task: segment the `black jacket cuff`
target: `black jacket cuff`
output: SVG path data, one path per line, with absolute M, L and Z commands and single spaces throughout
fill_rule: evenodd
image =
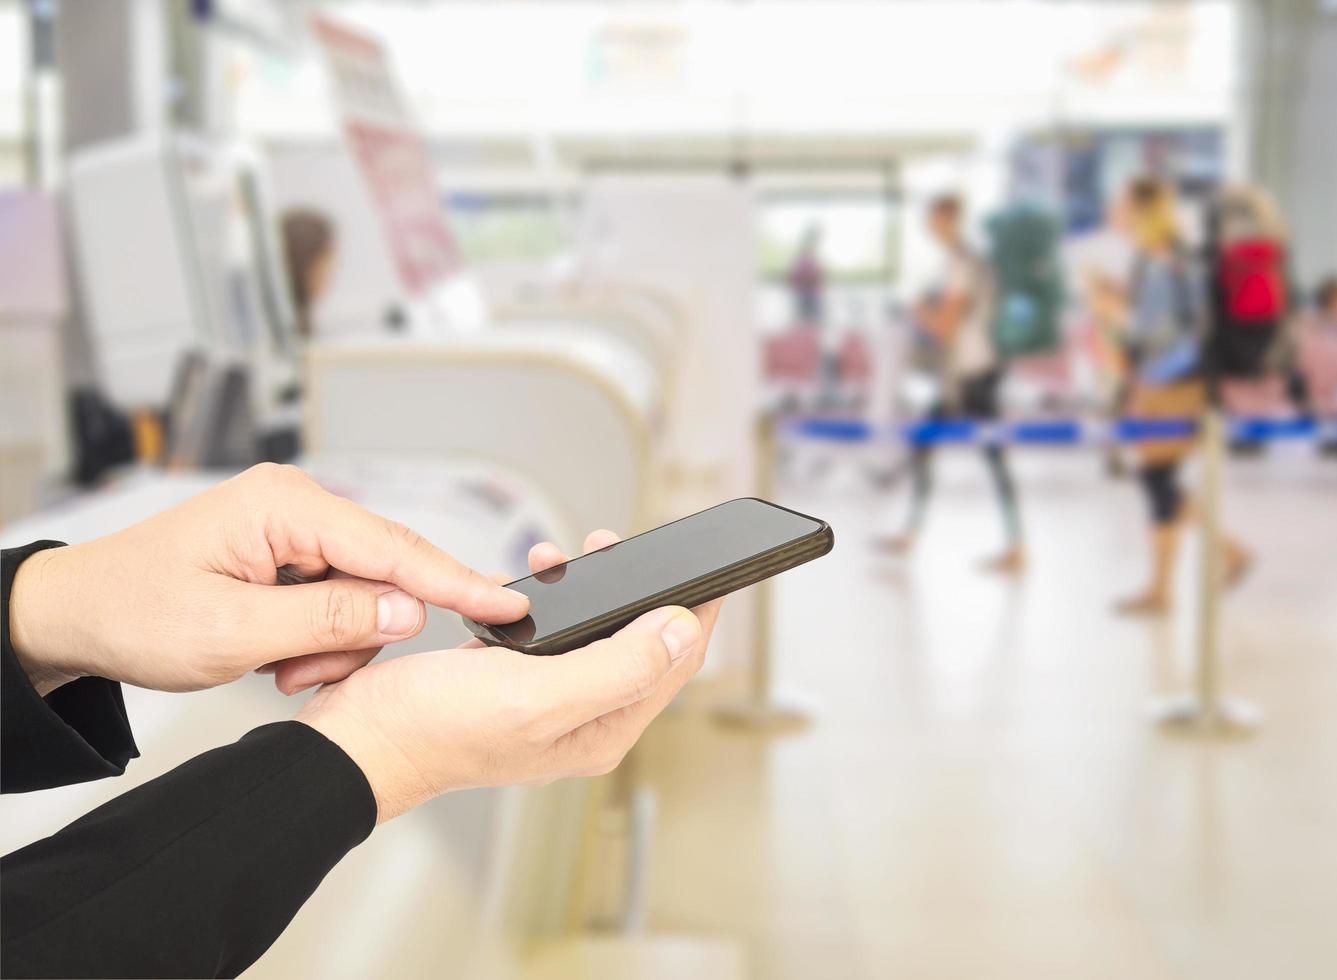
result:
M 44 699 L 37 694 L 17 658 L 11 642 L 9 616 L 10 594 L 15 573 L 24 560 L 40 550 L 61 546 L 61 542 L 39 541 L 21 548 L 3 550 L 3 617 L 0 656 L 0 792 L 24 792 L 123 774 L 127 761 L 138 756 L 119 684 L 103 678 L 85 677 L 61 686 Z
M 6 976 L 97 977 L 160 977 L 234 976 L 246 969 L 270 946 L 331 868 L 374 829 L 377 812 L 372 791 L 360 768 L 339 747 L 305 724 L 289 721 L 259 727 L 235 743 L 203 754 L 167 773 L 112 800 L 57 833 L 0 859 L 5 885 L 0 897 L 0 944 Z

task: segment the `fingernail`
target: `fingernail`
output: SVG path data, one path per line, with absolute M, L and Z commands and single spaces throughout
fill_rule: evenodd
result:
M 400 590 L 394 590 L 380 595 L 377 602 L 378 622 L 378 630 L 382 635 L 395 636 L 405 636 L 414 632 L 418 627 L 421 616 L 421 608 L 417 599 Z
M 518 590 L 509 588 L 503 590 L 521 599 L 527 604 L 529 601 L 529 597 L 524 593 Z
M 264 675 L 273 674 L 276 669 L 276 665 L 272 663 L 268 663 L 255 669 L 254 673 Z
M 700 636 L 700 626 L 695 616 L 686 610 L 674 616 L 664 628 L 661 634 L 662 639 L 670 655 L 671 659 L 675 661 L 692 648 Z

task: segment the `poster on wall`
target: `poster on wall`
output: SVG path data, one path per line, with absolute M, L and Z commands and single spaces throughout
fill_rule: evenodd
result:
M 312 16 L 310 25 L 329 69 L 349 149 L 368 186 L 372 200 L 380 216 L 400 279 L 409 296 L 420 296 L 451 277 L 461 266 L 460 252 L 445 220 L 426 145 L 414 126 L 393 77 L 385 48 L 373 37 L 324 16 Z

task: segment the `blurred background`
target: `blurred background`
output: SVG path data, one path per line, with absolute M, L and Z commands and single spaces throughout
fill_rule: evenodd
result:
M 296 461 L 332 489 L 409 524 L 474 567 L 520 573 L 530 545 L 551 538 L 571 551 L 596 526 L 631 534 L 736 495 L 764 495 L 832 523 L 834 554 L 730 600 L 706 669 L 612 776 L 547 788 L 454 793 L 380 829 L 333 872 L 249 977 L 1323 977 L 1337 964 L 1337 725 L 1337 114 L 1337 4 L 1329 0 L 1009 0 L 570 2 L 183 0 L 0 0 L 0 536 L 7 547 L 37 539 L 88 540 L 150 515 L 260 460 Z M 126 692 L 143 756 L 124 778 L 3 800 L 0 845 L 8 852 L 192 756 L 296 709 L 259 676 L 190 696 Z M 455 617 L 434 617 L 408 651 L 451 645 L 466 635 Z

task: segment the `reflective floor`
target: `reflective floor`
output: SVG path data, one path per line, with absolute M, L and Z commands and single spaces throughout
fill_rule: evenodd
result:
M 831 557 L 781 579 L 775 592 L 777 685 L 782 697 L 809 708 L 813 722 L 806 732 L 775 740 L 719 730 L 705 710 L 722 692 L 703 688 L 649 734 L 641 764 L 660 794 L 648 916 L 652 933 L 740 939 L 750 976 L 762 977 L 1326 977 L 1337 963 L 1337 720 L 1337 464 L 1314 462 L 1308 450 L 1279 446 L 1273 460 L 1231 463 L 1225 518 L 1257 551 L 1258 566 L 1223 608 L 1225 685 L 1266 712 L 1258 734 L 1237 740 L 1167 735 L 1146 721 L 1149 698 L 1184 690 L 1190 677 L 1196 551 L 1185 549 L 1179 611 L 1163 622 L 1121 620 L 1110 613 L 1111 600 L 1139 585 L 1145 562 L 1142 501 L 1133 482 L 1108 480 L 1093 457 L 1033 452 L 1019 462 L 1032 566 L 1015 582 L 977 570 L 1001 536 L 983 465 L 967 451 L 944 456 L 922 548 L 906 559 L 881 558 L 868 548 L 871 533 L 893 526 L 898 508 L 863 488 L 857 471 L 839 465 L 820 480 L 793 479 L 781 501 L 829 519 L 839 542 Z

